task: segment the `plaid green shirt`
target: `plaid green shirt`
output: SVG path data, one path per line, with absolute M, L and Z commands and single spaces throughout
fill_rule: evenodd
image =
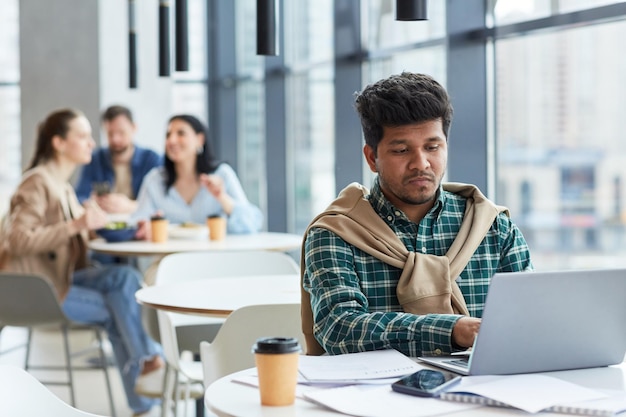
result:
M 396 288 L 401 271 L 360 250 L 326 229 L 312 228 L 305 240 L 305 268 L 303 281 L 304 289 L 310 293 L 315 337 L 329 354 L 339 354 L 393 348 L 409 356 L 446 354 L 452 351 L 451 333 L 454 325 L 461 316 L 449 314 L 416 315 L 403 312 L 396 295 Z M 528 247 L 520 231 L 505 214 L 501 212 L 457 280 L 471 316 L 481 317 L 490 280 L 494 273 L 528 270 L 533 269 Z M 376 179 L 368 198 L 374 209 L 396 234 L 409 251 L 441 256 L 445 255 L 456 236 L 463 219 L 466 202 L 465 198 L 440 189 L 438 200 L 418 225 L 411 221 L 385 198 Z

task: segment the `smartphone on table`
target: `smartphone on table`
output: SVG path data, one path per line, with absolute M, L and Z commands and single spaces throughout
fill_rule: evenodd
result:
M 444 371 L 426 369 L 422 369 L 397 381 L 392 384 L 392 389 L 397 392 L 424 397 L 437 397 L 442 392 L 461 381 L 461 376 L 450 372 Z

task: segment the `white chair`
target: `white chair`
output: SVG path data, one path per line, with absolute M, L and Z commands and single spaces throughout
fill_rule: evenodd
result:
M 204 375 L 205 388 L 218 379 L 226 375 L 255 366 L 254 356 L 251 350 L 257 339 L 263 337 L 296 337 L 304 350 L 304 338 L 301 327 L 300 304 L 290 304 L 253 305 L 240 308 L 229 315 L 212 342 L 202 341 L 200 345 L 200 351 Z
M 270 275 L 299 273 L 299 267 L 291 257 L 281 252 L 259 251 L 235 251 L 231 252 L 188 252 L 172 254 L 164 257 L 160 262 L 155 276 L 155 286 L 167 283 L 222 277 L 230 277 L 250 275 Z M 198 352 L 200 340 L 212 340 L 225 319 L 204 317 L 160 311 L 158 315 L 160 338 L 168 368 L 163 399 L 163 413 L 172 405 L 176 413 L 176 401 L 178 389 L 179 375 L 185 386 L 185 401 L 190 400 L 190 383 L 202 382 L 201 364 L 198 362 L 194 365 L 180 359 L 181 351 L 190 350 L 194 353 Z
M 76 409 L 63 401 L 24 369 L 15 366 L 0 364 L 0 415 L 16 417 L 39 416 L 80 417 L 104 417 Z

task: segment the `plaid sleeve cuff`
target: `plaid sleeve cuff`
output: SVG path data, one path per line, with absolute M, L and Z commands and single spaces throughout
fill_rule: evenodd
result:
M 453 349 L 451 336 L 453 327 L 462 316 L 458 315 L 440 314 L 430 314 L 424 317 L 421 327 L 421 354 L 424 356 L 430 356 L 447 355 L 451 353 Z

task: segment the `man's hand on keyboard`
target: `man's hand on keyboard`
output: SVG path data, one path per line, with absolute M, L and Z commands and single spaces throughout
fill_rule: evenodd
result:
M 457 322 L 454 327 L 452 333 L 452 340 L 455 345 L 462 347 L 471 347 L 473 344 L 477 334 L 480 327 L 481 319 L 470 317 L 461 317 Z

